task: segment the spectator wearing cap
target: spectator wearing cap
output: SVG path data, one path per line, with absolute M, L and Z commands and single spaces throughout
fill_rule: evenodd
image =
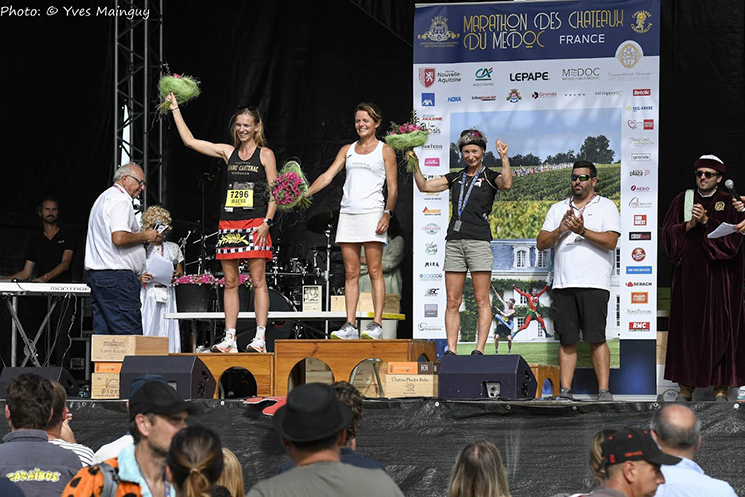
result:
M 730 485 L 726 482 L 706 475 L 701 467 L 692 460 L 702 445 L 701 424 L 696 414 L 689 407 L 678 404 L 671 404 L 664 407 L 653 414 L 650 426 L 651 432 L 663 452 L 681 458 L 680 462 L 673 466 L 663 466 L 661 469 L 666 482 L 658 487 L 656 496 L 701 497 L 733 497 L 737 495 Z
M 73 418 L 66 404 L 67 398 L 67 394 L 63 385 L 55 380 L 50 382 L 53 389 L 53 412 L 46 429 L 49 442 L 74 452 L 79 458 L 82 466 L 88 466 L 93 464 L 93 453 L 92 449 L 84 445 L 77 443 L 69 422 Z
M 670 317 L 664 378 L 679 383 L 680 389 L 678 400 L 691 401 L 695 387 L 714 387 L 715 401 L 728 401 L 728 387 L 745 385 L 745 370 L 742 359 L 745 355 L 745 338 L 740 336 L 745 320 L 745 308 L 743 300 L 743 280 L 745 276 L 745 264 L 742 251 L 743 237 L 736 233 L 714 238 L 707 237 L 723 223 L 736 225 L 742 221 L 744 215 L 737 209 L 745 209 L 744 205 L 719 185 L 727 171 L 724 162 L 714 155 L 704 155 L 694 162 L 696 188 L 679 193 L 670 204 L 662 228 L 662 244 L 672 264 L 670 303 Z
M 660 469 L 661 465 L 673 465 L 679 463 L 681 459 L 662 452 L 648 430 L 626 427 L 611 435 L 601 444 L 602 452 L 602 459 L 598 468 L 601 473 L 605 469 L 605 477 L 601 482 L 601 486 L 589 494 L 580 494 L 595 497 L 653 497 L 659 484 L 664 483 L 664 478 Z
M 102 446 L 94 453 L 94 465 L 118 456 L 121 450 L 134 444 L 134 439 L 129 431 L 119 438 L 109 443 Z M 130 397 L 134 395 L 137 390 L 148 381 L 159 381 L 167 385 L 167 379 L 161 375 L 153 374 L 144 374 L 135 378 L 132 382 L 130 388 Z M 127 408 L 129 411 L 129 402 L 127 402 Z
M 352 422 L 346 428 L 346 444 L 340 448 L 340 462 L 370 469 L 379 469 L 386 471 L 385 466 L 378 461 L 366 457 L 356 452 L 357 444 L 357 434 L 362 416 L 363 401 L 362 396 L 358 389 L 353 385 L 345 381 L 332 383 L 331 387 L 336 395 L 338 400 L 346 404 L 352 410 L 353 416 Z M 280 473 L 290 470 L 294 467 L 292 461 L 286 461 L 280 467 L 278 471 Z
M 201 405 L 188 402 L 170 386 L 160 381 L 147 381 L 129 399 L 130 432 L 135 445 L 124 448 L 117 457 L 103 461 L 117 471 L 119 483 L 116 495 L 127 496 L 159 497 L 174 496 L 175 491 L 172 485 L 167 482 L 165 470 L 166 458 L 173 436 L 184 427 L 190 414 L 197 414 L 201 412 Z M 80 470 L 63 491 L 62 496 L 100 497 L 105 478 L 98 464 Z
M 318 383 L 313 383 L 296 387 L 289 393 L 286 404 L 277 411 L 274 417 L 274 426 L 295 468 L 258 483 L 249 490 L 248 497 L 271 496 L 281 496 L 364 495 L 368 497 L 380 497 L 404 496 L 397 485 L 384 471 L 358 467 L 340 462 L 340 448 L 346 444 L 347 429 L 353 418 L 352 410 L 338 399 L 330 386 Z
M 80 459 L 72 452 L 49 443 L 45 430 L 52 413 L 52 405 L 53 393 L 50 381 L 35 374 L 23 374 L 13 379 L 6 388 L 6 398 L 5 413 L 11 432 L 3 437 L 3 443 L 0 447 L 0 477 L 16 483 L 26 497 L 58 497 L 65 485 L 81 467 Z

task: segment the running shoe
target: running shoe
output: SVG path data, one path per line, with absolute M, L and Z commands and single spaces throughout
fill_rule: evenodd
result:
M 237 353 L 238 351 L 236 340 L 230 338 L 226 336 L 220 343 L 216 344 L 211 347 L 211 352 L 216 353 Z
M 331 339 L 340 339 L 345 340 L 354 339 L 358 339 L 360 338 L 358 329 L 353 325 L 351 323 L 347 322 L 338 330 L 331 333 L 330 336 Z
M 254 338 L 250 344 L 246 347 L 246 352 L 253 353 L 266 353 L 266 345 L 264 339 Z
M 605 402 L 609 402 L 613 401 L 613 397 L 611 392 L 609 390 L 605 389 L 599 389 L 596 399 L 598 401 Z
M 360 338 L 365 339 L 376 339 L 374 340 L 382 339 L 382 326 L 376 322 L 372 322 L 367 325 L 365 330 L 361 334 Z

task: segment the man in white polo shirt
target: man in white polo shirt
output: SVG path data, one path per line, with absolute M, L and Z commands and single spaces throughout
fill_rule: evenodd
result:
M 142 334 L 142 322 L 140 308 L 140 282 L 138 276 L 146 270 L 146 254 L 142 244 L 159 241 L 161 236 L 154 228 L 141 232 L 136 219 L 132 202 L 145 189 L 144 172 L 135 164 L 131 163 L 117 169 L 113 179 L 114 184 L 100 195 L 93 205 L 89 218 L 84 264 L 87 274 L 87 282 L 91 290 L 91 302 L 93 322 L 93 333 L 121 335 L 130 334 Z
M 560 398 L 572 400 L 571 388 L 577 361 L 577 343 L 580 339 L 580 330 L 584 341 L 590 344 L 592 360 L 599 386 L 597 401 L 613 401 L 609 386 L 610 352 L 606 341 L 605 334 L 611 275 L 614 265 L 615 248 L 621 231 L 619 211 L 613 201 L 595 194 L 595 186 L 598 180 L 596 168 L 591 162 L 582 160 L 574 163 L 571 176 L 572 197 L 552 205 L 537 239 L 537 250 L 544 250 L 554 247 L 554 276 L 552 288 L 552 302 L 555 333 L 559 336 Z

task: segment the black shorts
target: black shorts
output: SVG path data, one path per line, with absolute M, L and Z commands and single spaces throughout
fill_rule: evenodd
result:
M 565 289 L 552 289 L 552 315 L 555 331 L 558 335 L 562 345 L 571 345 L 580 341 L 580 329 L 583 341 L 593 344 L 603 343 L 607 340 L 605 336 L 608 304 L 610 292 L 606 290 L 590 288 L 569 288 Z

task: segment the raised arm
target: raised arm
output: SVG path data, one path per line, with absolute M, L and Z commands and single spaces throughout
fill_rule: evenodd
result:
M 502 165 L 501 176 L 498 177 L 496 181 L 499 190 L 508 190 L 511 188 L 513 180 L 511 172 L 511 168 L 508 157 L 508 144 L 498 139 L 496 141 L 496 148 L 501 160 Z
M 309 197 L 315 193 L 323 189 L 330 184 L 334 177 L 342 170 L 345 165 L 346 159 L 346 155 L 349 149 L 350 145 L 344 145 L 339 151 L 331 166 L 314 181 L 305 193 L 305 197 Z
M 171 103 L 169 107 L 172 113 L 179 134 L 185 146 L 209 157 L 222 158 L 226 163 L 234 149 L 231 145 L 225 144 L 216 144 L 208 141 L 195 139 L 185 122 L 182 115 L 175 95 L 172 93 L 165 99 Z
M 416 185 L 420 192 L 425 193 L 435 193 L 444 191 L 449 188 L 448 180 L 443 176 L 427 181 L 424 177 L 420 169 L 417 169 L 413 174 Z

